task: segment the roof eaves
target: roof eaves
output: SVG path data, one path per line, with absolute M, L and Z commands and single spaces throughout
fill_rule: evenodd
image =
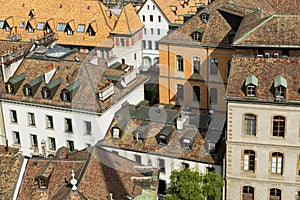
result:
M 287 83 L 286 79 L 285 79 L 280 75 L 276 77 L 274 81 L 274 86 L 275 88 L 279 86 L 285 86 L 283 87 L 287 88 Z

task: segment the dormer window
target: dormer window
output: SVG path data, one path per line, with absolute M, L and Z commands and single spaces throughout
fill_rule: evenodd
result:
M 275 98 L 278 99 L 285 99 L 286 97 L 286 93 L 287 83 L 285 79 L 280 75 L 281 76 L 277 76 L 274 81 L 275 94 Z
M 39 178 L 38 180 L 39 188 L 44 189 L 48 188 L 47 187 L 47 180 L 44 178 Z
M 61 78 L 59 78 L 57 79 L 52 81 L 44 87 L 43 87 L 42 91 L 42 95 L 43 99 L 52 99 L 53 96 L 57 90 L 59 86 L 62 82 Z
M 10 94 L 14 94 L 14 86 L 11 84 L 7 84 L 7 93 Z
M 95 36 L 95 35 L 97 31 L 97 25 L 95 21 L 91 22 L 88 26 L 87 30 L 87 34 L 90 36 Z
M 36 25 L 37 27 L 35 20 L 36 19 L 32 19 L 28 21 L 25 28 L 29 33 L 33 33 L 35 30 Z
M 70 102 L 71 100 L 71 96 L 69 92 L 65 91 L 62 92 L 62 98 L 61 96 L 62 100 L 62 101 L 66 102 Z
M 143 142 L 146 138 L 147 133 L 149 128 L 149 124 L 150 126 L 149 122 L 145 121 L 137 128 L 137 129 L 132 132 L 133 138 L 135 141 L 139 141 Z
M 209 12 L 203 12 L 200 16 L 202 22 L 206 23 L 207 21 L 208 23 L 209 16 Z
M 112 138 L 117 139 L 121 137 L 125 129 L 127 124 L 127 120 L 123 120 L 125 119 L 118 121 L 112 128 Z
M 203 29 L 198 29 L 194 31 L 191 36 L 192 36 L 193 40 L 196 41 L 201 41 L 202 39 L 203 33 Z
M 48 89 L 43 89 L 43 99 L 50 99 L 50 90 Z
M 256 76 L 252 74 L 250 75 L 246 78 L 245 84 L 246 88 L 246 96 L 249 97 L 255 97 L 257 96 L 257 92 L 258 80 Z
M 32 97 L 32 90 L 29 86 L 25 86 L 24 89 L 24 95 L 28 97 Z
M 31 9 L 28 15 L 29 17 L 33 18 L 35 15 L 34 9 Z
M 191 150 L 194 143 L 195 138 L 198 132 L 197 130 L 191 130 L 187 131 L 184 135 L 180 140 L 181 145 L 183 149 Z
M 47 33 L 52 33 L 52 30 L 55 29 L 54 21 L 55 20 L 51 19 L 47 21 L 44 27 L 44 29 L 46 32 Z
M 68 22 L 65 29 L 65 32 L 67 32 L 67 35 L 73 35 L 75 28 L 74 20 L 72 20 Z
M 174 127 L 170 126 L 166 126 L 155 136 L 158 144 L 161 145 L 167 145 L 171 136 L 172 133 L 174 129 Z
M 14 93 L 18 90 L 22 83 L 25 79 L 26 75 L 23 73 L 21 74 L 20 75 L 15 77 L 16 78 L 11 78 L 8 82 L 6 87 L 8 95 L 9 94 L 16 94 Z

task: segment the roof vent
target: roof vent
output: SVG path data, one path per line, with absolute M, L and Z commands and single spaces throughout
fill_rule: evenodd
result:
M 279 53 L 274 53 L 273 56 L 275 58 L 279 58 Z
M 265 53 L 264 56 L 266 58 L 270 58 L 270 53 Z

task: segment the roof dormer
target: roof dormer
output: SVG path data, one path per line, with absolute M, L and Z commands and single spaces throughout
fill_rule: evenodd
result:
M 53 170 L 54 170 L 54 165 L 49 161 L 42 169 L 41 171 L 35 179 L 37 182 L 40 189 L 47 189 L 49 184 L 50 178 L 51 175 Z
M 210 13 L 209 11 L 205 10 L 206 11 L 202 11 L 202 14 L 201 12 L 200 17 L 201 21 L 205 23 L 208 22 Z
M 21 85 L 23 81 L 24 81 L 26 77 L 25 73 L 23 73 L 18 76 L 14 78 L 11 78 L 6 85 L 7 93 L 10 94 L 15 94 Z
M 52 81 L 48 84 L 42 88 L 42 93 L 43 99 L 52 99 L 59 86 L 62 82 L 62 79 L 60 78 L 57 79 Z
M 28 16 L 31 18 L 33 18 L 35 16 L 35 12 L 34 9 L 31 9 L 29 12 Z
M 68 33 L 66 34 L 69 35 L 73 35 L 74 31 L 76 30 L 74 20 L 70 20 L 72 21 L 67 22 L 64 32 Z
M 145 121 L 143 121 L 143 122 L 137 129 L 132 132 L 133 138 L 135 141 L 139 141 L 143 142 L 146 138 L 147 134 L 150 124 L 149 122 Z
M 249 97 L 255 97 L 257 96 L 257 92 L 258 80 L 256 76 L 252 74 L 250 75 L 246 78 L 245 84 L 246 90 L 246 96 Z
M 170 8 L 172 12 L 173 12 L 176 16 L 177 6 L 175 6 L 171 5 Z
M 23 92 L 24 90 L 24 95 L 28 97 L 33 97 L 41 83 L 42 83 L 43 79 L 43 76 L 42 75 L 34 79 L 28 83 L 24 85 Z
M 95 35 L 97 31 L 98 30 L 96 21 L 94 21 L 90 23 L 89 24 L 87 28 L 87 34 L 90 36 L 95 36 Z
M 111 133 L 112 131 L 112 138 L 117 139 L 121 138 L 122 135 L 126 127 L 128 120 L 123 119 L 123 120 L 118 121 L 112 128 Z
M 169 126 L 167 125 L 155 136 L 158 144 L 161 145 L 167 145 L 171 136 L 173 131 L 174 131 L 174 127 L 173 126 Z
M 191 35 L 192 39 L 195 41 L 196 41 L 200 42 L 202 39 L 204 30 L 202 29 L 204 28 L 200 28 L 195 30 L 194 31 Z
M 80 87 L 81 83 L 78 79 L 77 81 L 76 81 L 69 85 L 64 89 L 62 91 L 60 97 L 61 95 L 61 100 L 65 102 L 71 102 L 72 100 L 72 98 L 75 94 L 79 87 Z
M 196 130 L 190 130 L 188 131 L 181 137 L 180 142 L 183 149 L 191 150 L 195 140 L 196 136 L 198 132 L 198 130 L 194 129 Z
M 33 18 L 29 20 L 28 21 L 25 27 L 25 28 L 29 33 L 33 33 L 35 30 L 37 26 L 37 23 L 35 19 Z
M 276 77 L 274 81 L 275 95 L 275 101 L 278 101 L 286 98 L 287 81 L 280 75 Z

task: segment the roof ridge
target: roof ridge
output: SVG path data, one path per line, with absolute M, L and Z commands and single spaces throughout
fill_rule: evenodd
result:
M 132 34 L 130 27 L 130 26 L 127 14 L 126 10 L 128 5 L 131 5 L 129 4 L 128 4 L 125 6 L 124 6 L 123 10 L 124 8 L 124 12 L 126 20 L 126 21 L 128 28 L 129 33 Z
M 98 0 L 98 3 L 100 7 L 101 12 L 104 18 L 106 24 L 110 29 L 111 31 L 112 29 L 112 28 L 109 24 L 106 18 L 106 16 L 104 12 L 102 7 L 101 2 L 102 1 Z
M 237 45 L 235 44 L 242 40 L 247 36 L 249 35 L 262 26 L 275 17 L 274 16 L 273 14 L 272 16 L 271 16 L 267 18 L 262 22 L 254 28 L 253 28 L 249 31 L 246 33 L 236 41 L 232 44 L 235 45 Z

